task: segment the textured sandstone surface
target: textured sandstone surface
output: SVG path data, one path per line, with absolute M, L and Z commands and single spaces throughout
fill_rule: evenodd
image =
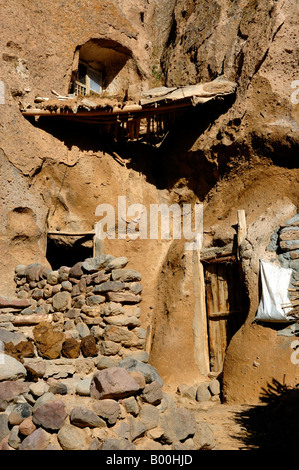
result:
M 244 268 L 250 303 L 248 321 L 233 339 L 226 360 L 226 396 L 228 400 L 256 400 L 259 388 L 276 374 L 280 380 L 284 373 L 293 382 L 296 370 L 289 360 L 289 344 L 285 338 L 277 339 L 275 332 L 251 325 L 258 302 L 257 258 L 264 251 L 274 230 L 297 210 L 298 202 L 298 179 L 299 105 L 292 102 L 292 82 L 298 79 L 298 3 L 294 0 L 250 0 L 199 2 L 181 0 L 124 2 L 72 1 L 16 0 L 13 4 L 0 0 L 1 13 L 0 58 L 0 79 L 5 83 L 5 104 L 0 104 L 0 171 L 1 175 L 0 210 L 1 296 L 12 296 L 14 292 L 14 269 L 16 265 L 34 263 L 49 265 L 46 255 L 46 229 L 80 232 L 93 230 L 95 220 L 95 209 L 99 203 L 109 203 L 117 208 L 118 196 L 127 195 L 127 203 L 154 204 L 204 202 L 204 242 L 206 246 L 227 244 L 234 238 L 237 209 L 245 209 L 249 227 L 270 211 L 272 222 L 264 224 L 259 237 L 254 238 L 254 257 Z M 84 131 L 64 124 L 60 126 L 27 121 L 21 114 L 20 106 L 32 105 L 36 96 L 51 96 L 52 88 L 63 95 L 68 92 L 75 50 L 92 38 L 120 45 L 128 51 L 138 70 L 145 89 L 157 85 L 177 86 L 212 80 L 221 75 L 238 83 L 235 100 L 207 109 L 191 110 L 167 137 L 159 149 L 132 144 L 116 149 L 127 165 L 121 166 L 98 135 L 89 129 Z M 194 355 L 194 318 L 193 267 L 180 242 L 163 240 L 106 240 L 105 252 L 134 259 L 134 267 L 143 275 L 143 321 L 149 325 L 149 348 L 152 362 L 163 378 L 172 383 L 197 381 L 201 376 Z M 263 367 L 250 367 L 258 348 L 264 351 Z M 78 239 L 60 236 L 59 243 L 72 246 Z M 250 371 L 244 374 L 242 348 L 249 353 L 246 365 Z M 274 367 L 273 357 L 280 358 Z M 262 348 L 260 333 L 265 343 Z

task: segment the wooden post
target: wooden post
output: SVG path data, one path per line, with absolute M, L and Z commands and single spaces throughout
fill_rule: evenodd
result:
M 99 228 L 98 224 L 95 224 L 95 234 L 93 240 L 93 257 L 97 257 L 103 254 L 104 254 L 104 241 L 100 238 L 99 237 Z
M 239 252 L 241 244 L 244 240 L 246 238 L 247 232 L 246 217 L 245 210 L 238 210 L 237 212 L 238 224 L 237 243 L 237 256 L 239 260 L 240 258 L 240 254 Z
M 209 351 L 208 332 L 207 317 L 205 295 L 205 291 L 204 270 L 200 258 L 200 252 L 196 250 L 192 252 L 193 262 L 193 281 L 194 287 L 195 307 L 193 327 L 194 335 L 194 348 L 195 360 L 201 374 L 206 375 L 210 372 L 210 362 Z

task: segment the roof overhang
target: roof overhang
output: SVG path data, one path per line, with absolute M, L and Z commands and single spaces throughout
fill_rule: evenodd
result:
M 155 88 L 144 93 L 138 102 L 129 102 L 125 103 L 111 98 L 93 97 L 87 97 L 83 98 L 75 97 L 64 97 L 53 99 L 41 98 L 41 101 L 37 107 L 31 107 L 21 111 L 25 117 L 48 118 L 62 118 L 78 122 L 82 122 L 92 124 L 110 124 L 130 120 L 148 118 L 173 112 L 185 109 L 212 101 L 220 100 L 227 96 L 235 94 L 236 88 L 236 83 L 219 78 L 211 82 L 181 87 L 163 87 Z

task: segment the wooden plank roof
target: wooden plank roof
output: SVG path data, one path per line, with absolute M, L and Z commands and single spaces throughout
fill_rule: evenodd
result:
M 113 98 L 91 97 L 77 97 L 71 96 L 54 98 L 56 99 L 41 98 L 39 103 L 33 107 L 29 107 L 22 110 L 22 114 L 27 117 L 54 117 L 70 119 L 74 121 L 96 124 L 106 124 L 125 121 L 129 119 L 141 119 L 160 115 L 205 103 L 211 100 L 220 99 L 228 95 L 234 94 L 236 90 L 236 84 L 220 77 L 212 82 L 180 87 L 159 87 L 144 92 L 139 100 L 135 102 L 131 101 L 125 103 Z

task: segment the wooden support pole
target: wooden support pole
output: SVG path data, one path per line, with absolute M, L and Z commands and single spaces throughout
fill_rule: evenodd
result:
M 247 230 L 246 217 L 245 210 L 242 209 L 237 211 L 238 224 L 237 243 L 237 258 L 240 259 L 240 248 L 241 244 L 244 240 L 245 239 L 247 234 Z
M 205 295 L 205 290 L 204 269 L 200 259 L 200 252 L 196 250 L 192 252 L 193 264 L 193 279 L 195 303 L 194 319 L 193 323 L 194 341 L 194 350 L 195 360 L 201 374 L 206 375 L 210 372 L 210 358 L 209 351 L 208 332 L 207 317 Z
M 69 231 L 65 231 L 61 230 L 63 231 L 48 231 L 47 233 L 48 235 L 57 236 L 66 236 L 77 237 L 92 236 L 94 235 L 94 231 L 85 231 L 79 232 Z
M 99 230 L 100 228 L 98 224 L 95 224 L 95 228 L 94 232 L 95 234 L 93 240 L 93 257 L 97 257 L 103 254 L 104 254 L 104 240 L 102 240 L 99 236 Z

